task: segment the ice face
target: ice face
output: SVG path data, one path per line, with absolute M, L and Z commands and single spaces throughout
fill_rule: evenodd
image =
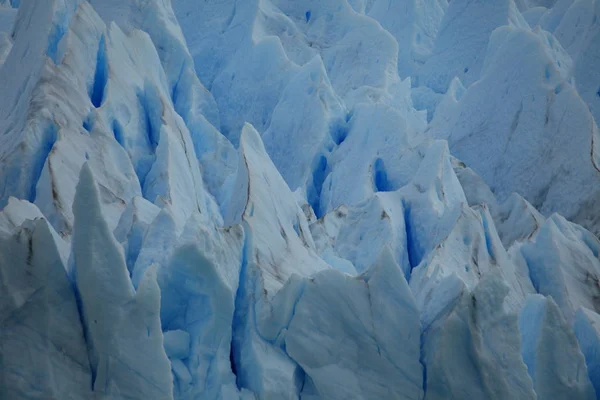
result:
M 149 268 L 135 291 L 129 277 L 123 252 L 102 215 L 98 188 L 88 164 L 84 164 L 77 188 L 74 204 L 75 224 L 74 228 L 76 232 L 73 243 L 73 274 L 81 309 L 81 318 L 86 340 L 92 375 L 92 390 L 104 396 L 113 397 L 119 395 L 131 397 L 136 396 L 172 399 L 172 381 L 169 375 L 170 366 L 164 349 L 160 318 L 160 289 L 156 280 L 156 268 Z
M 574 331 L 585 359 L 587 366 L 589 377 L 596 391 L 596 396 L 600 391 L 600 357 L 598 340 L 600 340 L 600 319 L 597 313 L 582 307 L 577 311 L 574 326 Z
M 0 397 L 14 399 L 328 399 L 507 399 L 599 398 L 600 249 L 598 215 L 598 47 L 599 0 L 504 0 L 493 2 L 457 0 L 340 0 L 312 1 L 268 0 L 201 2 L 197 0 L 0 0 Z
M 426 396 L 437 399 L 450 398 L 487 398 L 510 399 L 515 398 L 536 399 L 531 379 L 526 373 L 526 367 L 519 353 L 521 345 L 516 314 L 503 311 L 503 305 L 509 289 L 497 274 L 484 277 L 474 290 L 470 293 L 458 279 L 451 275 L 437 287 L 447 293 L 435 299 L 447 302 L 446 307 L 439 312 L 433 321 L 424 327 L 422 339 L 422 357 L 427 373 Z M 453 364 L 455 368 L 449 368 L 447 364 Z
M 68 279 L 64 262 L 60 257 L 60 240 L 44 218 L 29 214 L 29 219 L 0 234 L 0 261 L 2 296 L 0 302 L 2 321 L 0 329 L 3 374 L 0 396 L 15 399 L 40 398 L 47 396 L 63 397 L 67 394 L 72 398 L 84 398 L 92 396 L 90 385 L 92 374 L 83 331 L 80 321 L 76 298 Z M 25 216 L 29 210 L 40 212 L 32 205 L 11 203 L 0 215 L 11 219 L 11 211 L 20 206 L 19 215 Z M 3 223 L 3 228 L 9 228 Z
M 579 348 L 572 329 L 563 318 L 556 304 L 551 298 L 545 298 L 540 295 L 532 295 L 528 300 L 519 317 L 519 325 L 522 337 L 522 351 L 524 360 L 535 387 L 538 398 L 545 399 L 556 398 L 556 396 L 572 396 L 576 398 L 589 399 L 595 398 L 595 392 L 587 373 L 584 356 Z M 562 343 L 563 345 L 555 349 L 553 343 Z M 562 369 L 566 365 L 574 366 L 568 369 Z M 548 351 L 548 346 L 553 347 L 554 351 Z
M 452 123 L 431 127 L 432 136 L 447 139 L 453 153 L 483 178 L 502 202 L 515 190 L 545 215 L 558 212 L 594 231 L 596 186 L 587 184 L 598 179 L 597 144 L 598 128 L 586 105 L 568 79 L 570 59 L 558 42 L 549 33 L 539 30 L 530 31 L 506 26 L 497 29 L 492 33 L 480 81 L 467 89 L 457 106 Z M 497 104 L 494 100 L 481 102 L 486 93 L 499 93 Z M 533 168 L 541 159 L 548 160 L 545 168 Z M 517 66 L 509 62 L 515 59 L 522 59 L 523 63 Z M 575 158 L 571 151 L 587 155 Z M 567 194 L 574 192 L 579 193 L 576 199 Z

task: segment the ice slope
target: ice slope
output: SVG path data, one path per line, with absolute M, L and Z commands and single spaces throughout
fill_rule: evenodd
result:
M 0 214 L 3 229 L 0 233 L 0 281 L 3 295 L 0 304 L 0 346 L 2 370 L 0 397 L 14 399 L 41 399 L 51 397 L 70 399 L 82 399 L 91 396 L 90 383 L 92 376 L 83 331 L 79 318 L 76 299 L 66 273 L 65 261 L 61 256 L 61 240 L 34 206 L 24 201 L 20 202 L 13 198 Z
M 522 336 L 522 349 L 523 359 L 534 384 L 538 399 L 570 398 L 591 399 L 595 398 L 595 391 L 588 376 L 584 358 L 572 329 L 563 318 L 556 304 L 551 298 L 545 298 L 540 295 L 532 295 L 527 301 L 519 316 L 519 324 Z M 561 343 L 560 347 L 555 345 Z
M 417 72 L 430 56 L 435 44 L 436 38 L 448 6 L 447 0 L 422 0 L 404 1 L 379 0 L 366 2 L 364 11 L 368 16 L 376 20 L 388 31 L 393 35 L 398 44 L 398 73 L 401 78 L 415 77 Z
M 470 86 L 460 100 L 449 123 L 433 126 L 429 132 L 435 137 L 447 139 L 454 154 L 474 170 L 488 183 L 501 202 L 513 192 L 518 192 L 545 215 L 558 212 L 594 231 L 596 226 L 595 199 L 598 195 L 596 185 L 589 183 L 598 181 L 599 176 L 597 155 L 598 129 L 593 117 L 576 90 L 568 81 L 569 57 L 551 35 L 538 29 L 533 31 L 503 27 L 494 31 L 491 37 L 481 80 Z M 481 98 L 489 93 L 498 93 L 491 101 L 482 102 Z M 514 58 L 522 60 L 520 64 L 513 63 Z M 578 193 L 575 197 L 567 193 Z
M 419 72 L 417 83 L 428 87 L 439 93 L 445 93 L 453 77 L 458 77 L 464 84 L 469 85 L 478 80 L 481 74 L 484 63 L 484 58 L 490 35 L 495 28 L 506 25 L 518 28 L 528 28 L 528 24 L 519 12 L 514 1 L 510 0 L 487 1 L 483 0 L 456 0 L 450 2 L 442 20 L 431 54 Z
M 301 283 L 300 296 L 296 301 L 291 319 L 283 334 L 286 352 L 300 364 L 306 375 L 301 397 L 334 399 L 355 398 L 359 399 L 390 398 L 418 399 L 423 397 L 422 366 L 419 361 L 419 346 L 420 328 L 418 311 L 402 273 L 388 249 L 384 249 L 374 265 L 363 274 L 354 278 L 333 270 L 324 271 Z M 337 337 L 347 337 L 342 342 L 336 341 Z M 329 304 L 325 308 L 320 304 Z
M 503 303 L 509 291 L 496 274 L 483 279 L 479 285 L 470 293 L 456 276 L 447 277 L 438 287 L 451 293 L 452 297 L 443 300 L 450 301 L 446 309 L 441 310 L 434 322 L 425 319 L 422 341 L 424 362 L 427 373 L 426 398 L 433 399 L 491 398 L 498 399 L 536 399 L 531 379 L 526 372 L 526 367 L 519 353 L 521 346 L 517 318 L 514 313 L 509 313 L 504 310 Z
M 135 292 L 129 277 L 123 253 L 102 215 L 98 188 L 88 165 L 84 163 L 77 189 L 73 207 L 75 216 L 75 231 L 72 250 L 73 274 L 81 309 L 81 316 L 92 375 L 92 391 L 105 398 L 144 398 L 171 399 L 173 390 L 169 363 L 163 347 L 163 337 L 160 318 L 160 289 L 156 280 L 156 269 L 149 269 Z
M 597 1 L 423 1 L 337 0 L 302 2 L 271 0 L 200 2 L 196 0 L 0 1 L 0 9 L 16 15 L 14 27 L 0 28 L 0 129 L 0 398 L 134 399 L 299 399 L 592 398 L 597 397 L 599 254 L 595 175 L 595 50 Z
M 600 276 L 600 264 L 597 256 L 600 249 L 598 239 L 589 232 L 557 215 L 552 215 L 540 228 L 538 232 L 531 241 L 521 245 L 520 250 L 528 266 L 529 274 L 534 285 L 539 293 L 551 296 L 560 308 L 565 319 L 571 322 L 578 308 L 582 306 L 598 312 L 600 308 L 600 285 L 598 284 Z M 553 245 L 561 242 L 561 246 Z
M 595 388 L 597 397 L 600 392 L 600 353 L 598 352 L 599 346 L 598 342 L 600 339 L 600 320 L 597 313 L 582 307 L 577 312 L 574 327 L 575 334 L 580 345 L 582 351 L 586 360 L 589 376 L 591 381 Z

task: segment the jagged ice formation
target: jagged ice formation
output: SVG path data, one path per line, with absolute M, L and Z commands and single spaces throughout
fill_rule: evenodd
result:
M 600 399 L 600 0 L 0 0 L 0 399 L 228 400 L 233 399 Z

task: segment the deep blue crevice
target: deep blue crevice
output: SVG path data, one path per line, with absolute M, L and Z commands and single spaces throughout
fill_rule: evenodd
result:
M 527 251 L 522 251 L 521 254 L 525 262 L 530 280 L 533 286 L 536 293 L 540 293 L 540 279 L 538 270 L 536 267 L 535 261 L 531 259 Z
M 83 127 L 88 133 L 92 131 L 94 126 L 94 121 L 95 123 L 93 116 L 90 114 L 88 114 L 84 120 L 82 125 Z
M 411 218 L 411 210 L 410 206 L 403 200 L 402 204 L 404 212 L 403 216 L 405 225 L 406 234 L 407 250 L 411 272 L 420 262 L 417 245 L 415 241 Z
M 156 159 L 156 152 L 159 142 L 162 123 L 163 107 L 161 98 L 157 88 L 152 83 L 146 82 L 143 91 L 138 91 L 137 95 L 139 110 L 139 126 L 142 132 L 145 133 L 146 149 L 146 154 L 138 158 L 135 163 L 134 168 L 142 189 L 143 196 L 146 196 L 145 191 L 145 184 L 146 178 L 152 167 Z
M 143 197 L 150 201 L 147 197 L 145 191 L 145 184 L 146 178 L 149 173 L 156 158 L 154 155 L 148 155 L 150 156 L 141 157 L 138 161 L 134 166 L 134 170 L 140 184 L 140 189 L 141 187 Z
M 236 292 L 234 304 L 234 310 L 232 322 L 232 335 L 230 347 L 230 360 L 232 373 L 236 376 L 236 384 L 240 391 L 243 386 L 242 378 L 240 375 L 241 369 L 240 367 L 241 351 L 239 342 L 241 337 L 245 334 L 245 328 L 249 316 L 247 287 L 248 272 L 247 274 L 248 254 L 251 248 L 249 234 L 249 229 L 244 228 L 245 236 L 242 250 L 240 268 L 238 287 Z
M 187 113 L 186 113 L 178 107 L 178 101 L 180 94 L 180 83 L 182 79 L 184 71 L 186 66 L 183 62 L 176 82 L 174 82 L 171 92 L 171 99 L 176 111 L 182 118 L 186 124 L 188 124 L 187 117 Z
M 554 92 L 556 95 L 560 94 L 563 89 L 563 85 L 561 84 L 560 84 L 556 86 Z
M 301 394 L 304 388 L 306 380 L 307 375 L 303 368 L 299 365 L 297 365 L 293 375 L 295 387 L 298 389 L 297 396 L 298 394 L 301 398 Z
M 100 41 L 97 54 L 95 74 L 90 94 L 90 98 L 93 105 L 97 108 L 101 106 L 104 99 L 105 90 L 108 79 L 108 72 L 109 68 L 106 56 L 106 49 L 105 36 L 103 35 Z
M 53 60 L 56 65 L 57 63 L 58 45 L 65 33 L 64 28 L 60 27 L 62 26 L 54 25 L 53 29 L 48 38 L 47 55 Z
M 28 200 L 33 203 L 37 197 L 36 188 L 37 184 L 41 176 L 44 166 L 57 139 L 58 129 L 55 124 L 52 124 L 46 128 L 41 139 L 41 142 L 33 158 L 33 167 L 31 171 L 30 187 Z
M 374 187 L 376 192 L 383 192 L 392 191 L 393 189 L 388 179 L 387 171 L 384 162 L 381 158 L 377 158 L 373 166 L 373 177 Z
M 311 12 L 309 9 L 307 12 L 306 10 L 305 17 L 307 24 L 310 21 L 311 17 Z
M 113 120 L 112 125 L 112 129 L 115 140 L 123 147 L 125 147 L 125 144 L 124 133 L 122 125 L 117 120 Z
M 489 230 L 489 225 L 485 215 L 482 215 L 482 221 L 484 232 L 485 243 L 486 245 L 487 251 L 491 258 L 494 260 L 496 259 L 492 241 Z
M 46 51 L 46 55 L 52 59 L 55 64 L 58 64 L 59 45 L 67 30 L 71 16 L 66 6 L 56 11 L 54 18 L 54 22 L 48 37 Z M 21 2 L 19 1 L 11 3 L 13 7 Z
M 152 84 L 146 83 L 143 93 L 138 93 L 138 100 L 141 106 L 142 112 L 142 125 L 146 133 L 149 145 L 151 146 L 153 152 L 155 151 L 158 145 L 160 136 L 160 130 L 162 123 L 162 102 L 159 94 L 155 86 Z
M 330 129 L 330 135 L 332 139 L 336 145 L 340 145 L 347 138 L 348 132 L 348 122 L 346 121 L 338 120 L 333 123 Z
M 597 95 L 600 99 L 600 88 L 599 88 L 596 94 L 597 94 Z
M 348 122 L 352 119 L 354 112 L 353 110 L 352 110 L 347 113 L 345 118 L 346 122 Z
M 427 366 L 425 358 L 425 352 L 424 348 L 425 338 L 425 332 L 421 332 L 420 337 L 420 357 L 419 361 L 422 366 L 422 389 L 424 394 L 428 393 L 427 392 Z
M 313 209 L 317 218 L 321 218 L 323 213 L 320 206 L 320 200 L 323 184 L 327 176 L 328 170 L 328 162 L 326 156 L 322 154 L 316 158 L 316 165 L 313 169 L 312 176 L 312 184 L 309 188 L 308 193 L 308 199 L 309 203 Z

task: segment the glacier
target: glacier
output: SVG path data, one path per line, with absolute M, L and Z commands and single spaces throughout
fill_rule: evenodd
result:
M 0 0 L 0 399 L 226 400 L 233 399 L 600 399 L 600 0 Z

